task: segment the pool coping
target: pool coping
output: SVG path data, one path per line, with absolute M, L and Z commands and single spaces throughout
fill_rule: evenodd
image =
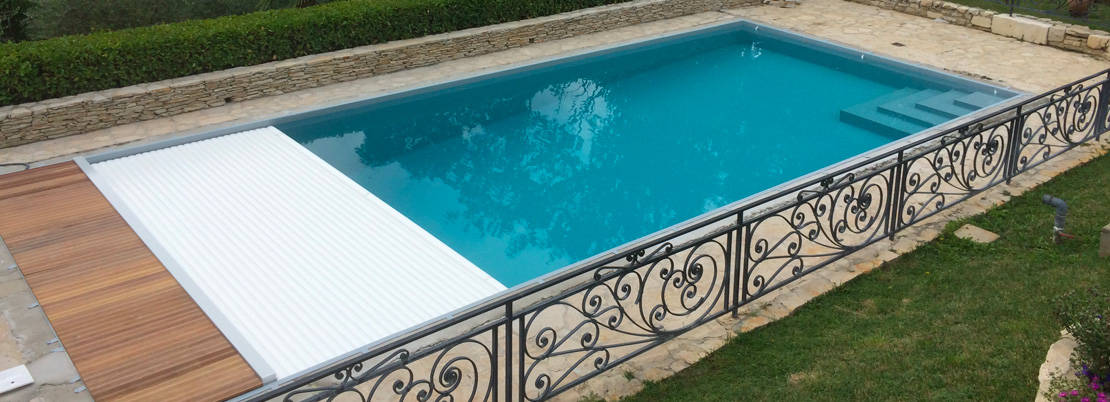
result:
M 807 46 L 815 46 L 845 59 L 857 57 L 874 66 L 885 69 L 896 68 L 904 72 L 921 75 L 923 79 L 947 82 L 957 81 L 977 89 L 1009 92 L 1010 98 L 939 125 L 887 143 L 704 213 L 695 216 L 550 272 L 388 337 L 377 340 L 357 349 L 287 378 L 294 379 L 346 359 L 403 335 L 442 322 L 493 302 L 540 289 L 543 284 L 572 277 L 583 268 L 674 234 L 713 217 L 829 173 L 873 158 L 893 149 L 929 138 L 939 133 L 991 114 L 998 110 L 1027 100 L 1032 94 L 1003 85 L 991 84 L 916 63 L 857 49 L 851 46 L 772 26 L 733 15 L 726 20 L 644 38 L 574 51 L 534 61 L 513 64 L 495 69 L 355 99 L 295 109 L 246 123 L 231 123 L 215 127 L 180 132 L 174 138 L 162 138 L 136 144 L 121 145 L 85 156 L 71 158 L 84 168 L 90 164 L 283 123 L 392 100 L 465 85 L 479 81 L 602 55 L 712 31 L 738 28 L 763 35 L 769 35 Z M 152 251 L 161 246 L 144 231 L 135 230 Z M 270 378 L 263 386 L 238 398 L 243 398 L 279 384 L 282 379 Z M 775 208 L 774 202 L 760 207 Z M 113 201 L 113 206 L 120 210 L 121 205 Z M 237 335 L 225 334 L 230 338 Z
M 204 128 L 185 131 L 183 135 L 171 138 L 161 138 L 137 144 L 125 144 L 96 152 L 89 156 L 78 156 L 73 158 L 86 158 L 89 164 L 188 143 L 247 130 L 264 127 L 392 100 L 465 85 L 479 81 L 602 55 L 715 30 L 725 30 L 734 25 L 751 27 L 750 32 L 769 31 L 773 35 L 812 46 L 816 46 L 842 57 L 849 53 L 872 65 L 883 68 L 908 67 L 915 73 L 923 74 L 934 80 L 947 81 L 959 81 L 981 89 L 1010 91 L 1011 98 L 960 117 L 948 122 L 894 141 L 906 140 L 932 131 L 939 131 L 948 125 L 964 119 L 970 120 L 975 116 L 1009 102 L 1028 93 L 1005 85 L 991 84 L 910 61 L 904 61 L 870 52 L 856 49 L 846 44 L 842 44 L 786 29 L 777 28 L 742 17 L 734 16 L 724 21 L 684 29 L 650 37 L 573 51 L 559 56 L 547 57 L 534 62 L 518 63 L 482 72 L 467 74 L 455 78 L 428 83 L 408 88 L 390 91 L 361 98 L 299 108 L 246 123 L 230 123 L 211 128 Z

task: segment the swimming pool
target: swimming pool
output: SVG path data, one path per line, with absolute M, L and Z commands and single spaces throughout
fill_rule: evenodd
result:
M 281 123 L 278 128 L 507 286 L 513 286 L 863 152 L 1015 96 L 1014 92 L 900 63 L 746 22 L 740 22 L 495 74 L 491 76 L 368 101 Z

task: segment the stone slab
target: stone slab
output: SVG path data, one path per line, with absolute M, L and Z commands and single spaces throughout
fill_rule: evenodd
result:
M 981 28 L 990 29 L 992 25 L 992 18 L 987 16 L 976 15 L 970 19 L 972 25 Z
M 1024 41 L 1039 44 L 1047 44 L 1049 31 L 1053 24 L 1017 16 L 1003 15 L 995 15 L 992 19 L 991 32 L 1000 35 L 1018 39 Z
M 1087 44 L 1089 48 L 1098 50 L 1107 48 L 1108 43 L 1110 43 L 1110 36 L 1102 35 L 1095 35 L 1093 34 L 1088 37 Z
M 990 243 L 998 239 L 999 235 L 981 228 L 968 224 L 967 224 L 955 231 L 955 236 L 978 243 L 984 243 L 982 244 Z
M 1039 386 L 1035 399 L 1038 402 L 1049 402 L 1045 395 L 1051 388 L 1051 382 L 1054 377 L 1070 369 L 1070 357 L 1077 344 L 1073 337 L 1065 331 L 1062 331 L 1062 337 L 1056 342 L 1051 345 L 1047 353 L 1044 363 L 1041 365 L 1038 376 Z

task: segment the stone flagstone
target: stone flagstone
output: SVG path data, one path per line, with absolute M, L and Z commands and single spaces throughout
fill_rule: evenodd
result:
M 978 243 L 984 243 L 982 244 L 990 243 L 998 239 L 999 235 L 981 228 L 968 224 L 967 224 L 955 231 L 955 235 L 961 238 L 969 240 Z

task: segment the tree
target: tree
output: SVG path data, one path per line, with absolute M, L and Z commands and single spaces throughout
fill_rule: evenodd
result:
M 0 0 L 0 42 L 8 42 L 19 41 L 27 39 L 27 27 L 28 17 L 27 12 L 34 4 L 29 0 Z

